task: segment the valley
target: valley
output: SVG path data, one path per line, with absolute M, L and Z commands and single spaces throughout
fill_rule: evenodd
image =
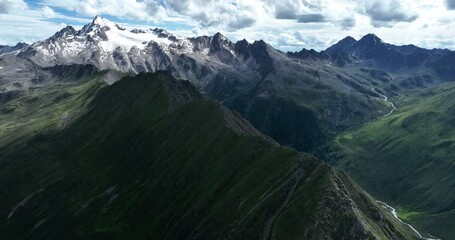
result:
M 406 92 L 406 96 L 397 103 L 399 107 L 392 115 L 384 116 L 375 121 L 349 130 L 337 137 L 333 144 L 339 159 L 337 164 L 371 192 L 374 196 L 398 206 L 398 216 L 410 211 L 419 213 L 411 215 L 406 219 L 419 228 L 432 229 L 432 235 L 449 239 L 454 233 L 451 228 L 441 228 L 442 224 L 446 226 L 453 213 L 453 178 L 449 177 L 453 169 L 451 143 L 453 136 L 451 129 L 452 107 L 451 103 L 454 87 L 454 83 L 448 83 L 421 90 Z M 412 158 L 412 164 L 408 162 Z M 429 227 L 430 221 L 433 226 Z M 440 233 L 438 236 L 435 231 Z

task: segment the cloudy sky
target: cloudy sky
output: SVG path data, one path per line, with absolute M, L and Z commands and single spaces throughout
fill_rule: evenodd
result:
M 358 38 L 368 33 L 374 33 L 387 42 L 395 44 L 413 44 L 428 48 L 444 48 L 455 49 L 455 0 L 0 0 L 0 44 L 14 44 L 22 40 L 29 43 L 47 38 L 66 25 L 70 25 L 79 28 L 88 23 L 97 15 L 102 16 L 127 27 L 162 27 L 179 36 L 211 35 L 219 31 L 233 41 L 244 39 L 251 41 L 262 39 L 275 47 L 285 51 L 292 51 L 304 48 L 321 50 L 348 35 Z

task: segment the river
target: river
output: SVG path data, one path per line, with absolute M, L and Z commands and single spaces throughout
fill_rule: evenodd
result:
M 395 218 L 400 222 L 405 225 L 409 227 L 418 237 L 424 240 L 442 240 L 438 238 L 433 238 L 435 236 L 432 236 L 432 238 L 429 238 L 424 237 L 411 225 L 402 221 L 398 216 L 395 208 L 392 207 L 384 202 L 380 201 L 377 200 L 376 202 L 382 207 L 389 211 L 393 216 Z

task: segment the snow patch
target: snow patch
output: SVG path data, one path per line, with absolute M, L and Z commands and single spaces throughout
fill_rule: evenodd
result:
M 145 31 L 146 32 L 133 33 L 129 31 L 125 30 L 113 29 L 111 28 L 105 32 L 109 40 L 102 40 L 99 44 L 101 48 L 105 51 L 114 51 L 118 47 L 122 47 L 123 51 L 127 52 L 131 50 L 131 48 L 136 47 L 142 49 L 146 48 L 142 42 L 148 42 L 153 41 L 157 43 L 166 49 L 171 43 L 173 42 L 166 38 L 159 38 L 156 34 L 149 30 Z
M 210 51 L 210 48 L 205 48 L 201 50 L 203 51 L 201 52 L 205 55 L 208 55 Z

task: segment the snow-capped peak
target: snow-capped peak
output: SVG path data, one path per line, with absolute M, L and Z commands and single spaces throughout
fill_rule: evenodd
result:
M 84 26 L 79 32 L 77 37 L 78 39 L 87 38 L 91 41 L 95 41 L 100 48 L 105 52 L 112 52 L 120 47 L 125 52 L 129 52 L 134 46 L 140 49 L 144 49 L 151 40 L 161 45 L 168 45 L 174 42 L 167 37 L 160 36 L 160 33 L 150 29 L 136 29 L 128 30 L 109 20 L 99 16 L 96 16 L 92 22 Z
M 228 41 L 228 40 L 224 35 L 219 32 L 217 32 L 214 36 L 215 39 L 219 39 L 221 41 Z
M 101 26 L 111 26 L 118 25 L 100 16 L 96 16 L 92 22 L 93 24 Z
M 91 35 L 95 34 L 100 31 L 108 31 L 112 29 L 115 30 L 126 30 L 117 24 L 99 16 L 96 16 L 93 21 L 89 24 L 85 25 L 82 29 L 80 33 L 80 35 L 84 35 L 88 34 Z
M 223 49 L 230 51 L 232 56 L 235 56 L 234 46 L 228 39 L 219 33 L 212 37 L 184 38 L 179 38 L 175 36 L 163 29 L 155 28 L 145 28 L 139 29 L 128 26 L 123 27 L 102 17 L 97 16 L 88 24 L 78 31 L 69 26 L 56 33 L 53 37 L 47 39 L 36 43 L 30 47 L 35 51 L 30 51 L 32 60 L 43 66 L 50 66 L 63 63 L 88 63 L 93 64 L 102 69 L 117 69 L 124 72 L 131 71 L 141 72 L 142 71 L 152 71 L 158 67 L 163 68 L 182 54 L 189 54 L 198 59 L 206 59 L 209 54 L 216 53 Z

